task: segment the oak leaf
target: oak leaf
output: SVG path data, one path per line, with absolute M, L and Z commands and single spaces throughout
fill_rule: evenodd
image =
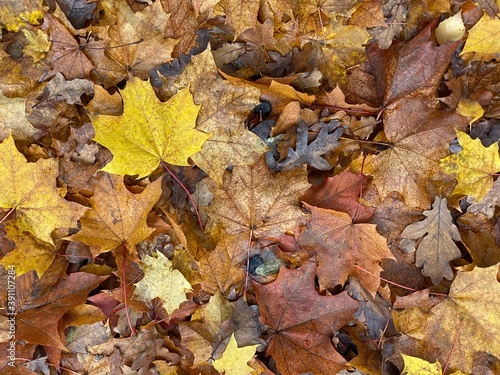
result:
M 312 212 L 312 218 L 297 238 L 298 243 L 305 249 L 315 251 L 318 256 L 318 267 L 317 271 L 320 287 L 324 289 L 334 288 L 338 285 L 344 285 L 350 275 L 356 276 L 360 282 L 370 293 L 375 294 L 380 284 L 379 279 L 361 270 L 357 265 L 378 275 L 382 270 L 380 263 L 383 258 L 394 259 L 387 245 L 386 240 L 376 232 L 374 224 L 353 224 L 348 214 L 312 206 L 306 204 L 306 208 Z
M 456 226 L 453 224 L 451 215 L 447 207 L 447 199 L 436 197 L 431 209 L 423 212 L 426 217 L 423 221 L 416 222 L 406 227 L 401 234 L 401 237 L 411 239 L 418 239 L 424 237 L 418 246 L 415 263 L 417 267 L 423 267 L 422 273 L 426 276 L 430 277 L 434 285 L 439 284 L 443 277 L 449 280 L 453 280 L 453 272 L 449 264 L 449 262 L 460 257 L 461 253 L 457 246 L 453 241 L 460 241 L 460 235 Z
M 375 155 L 369 155 L 366 159 L 364 166 L 364 174 L 374 176 L 373 183 L 377 188 L 382 200 L 392 191 L 400 193 L 404 198 L 406 204 L 411 207 L 429 208 L 431 198 L 426 186 L 428 180 L 438 175 L 440 159 L 448 155 L 449 142 L 455 137 L 455 129 L 463 129 L 469 124 L 467 119 L 453 112 L 448 112 L 437 109 L 434 101 L 424 97 L 420 96 L 413 98 L 406 98 L 398 100 L 387 108 L 384 115 L 385 135 L 391 147 Z M 427 147 L 422 147 L 423 143 Z
M 247 346 L 243 347 L 238 347 L 235 337 L 232 335 L 228 345 L 221 358 L 215 360 L 211 363 L 217 371 L 222 372 L 226 375 L 238 375 L 249 374 L 253 372 L 252 367 L 248 366 L 247 363 L 255 355 L 255 351 L 258 345 Z
M 486 268 L 476 268 L 468 273 L 459 271 L 452 284 L 447 298 L 429 310 L 418 307 L 393 312 L 394 323 L 399 332 L 424 341 L 429 345 L 437 347 L 438 360 L 442 363 L 449 363 L 450 370 L 459 370 L 466 373 L 471 373 L 474 363 L 474 357 L 477 353 L 485 350 L 484 343 L 490 343 L 487 348 L 489 354 L 498 357 L 500 356 L 500 345 L 497 339 L 500 334 L 500 326 L 498 320 L 500 286 L 497 280 L 498 265 Z
M 96 245 L 100 247 L 100 252 L 106 252 L 114 249 L 123 243 L 129 251 L 133 250 L 135 245 L 148 237 L 154 231 L 146 225 L 147 216 L 160 197 L 161 193 L 161 179 L 149 184 L 141 194 L 134 194 L 127 190 L 120 176 L 102 173 L 97 181 L 93 197 L 89 199 L 91 207 L 80 220 L 82 227 L 80 231 L 68 238 L 74 241 L 80 241 L 89 245 Z
M 172 268 L 173 266 L 172 262 L 161 253 L 156 253 L 151 256 L 146 256 L 141 263 L 141 268 L 144 273 L 144 278 L 138 282 L 134 295 L 137 298 L 143 301 L 148 302 L 152 301 L 155 297 L 159 297 L 167 311 L 170 314 L 179 307 L 182 302 L 187 300 L 186 295 L 191 289 L 191 285 L 178 270 Z
M 124 112 L 122 116 L 112 116 L 102 115 L 91 118 L 96 130 L 95 141 L 108 148 L 113 154 L 113 160 L 102 169 L 108 172 L 123 175 L 127 174 L 145 177 L 155 170 L 162 161 L 170 164 L 187 166 L 189 157 L 200 150 L 202 145 L 210 136 L 195 129 L 195 123 L 199 108 L 193 101 L 192 97 L 187 88 L 180 91 L 165 103 L 160 102 L 149 83 L 137 79 L 129 81 L 125 89 L 121 91 L 124 104 Z
M 315 270 L 315 262 L 306 262 L 300 269 L 292 270 L 282 267 L 275 282 L 264 285 L 252 281 L 261 314 L 261 321 L 273 330 L 267 351 L 275 359 L 279 371 L 284 375 L 289 375 L 310 372 L 317 374 L 334 374 L 343 369 L 346 362 L 333 346 L 331 336 L 344 325 L 353 318 L 358 306 L 357 302 L 349 297 L 346 292 L 333 296 L 322 296 L 317 293 L 314 286 Z
M 336 122 L 324 124 L 320 129 L 315 140 L 308 144 L 308 128 L 302 121 L 297 128 L 297 134 L 296 151 L 289 147 L 287 158 L 276 165 L 276 171 L 285 171 L 301 167 L 305 164 L 319 170 L 327 170 L 331 168 L 328 162 L 324 159 L 321 156 L 331 151 L 341 144 L 337 141 L 343 133 L 342 127 L 337 127 Z
M 460 144 L 463 149 L 456 154 L 451 155 L 443 159 L 441 163 L 443 170 L 447 173 L 456 175 L 458 183 L 452 194 L 461 194 L 471 196 L 475 198 L 477 202 L 481 201 L 493 187 L 493 180 L 492 175 L 500 170 L 500 157 L 498 153 L 498 142 L 486 148 L 482 144 L 480 139 L 473 139 L 464 132 L 457 131 L 457 137 Z
M 209 216 L 213 221 L 222 225 L 229 234 L 245 233 L 249 239 L 251 234 L 257 237 L 266 236 L 277 237 L 284 232 L 291 230 L 298 224 L 306 221 L 307 215 L 302 212 L 299 206 L 299 198 L 309 186 L 305 169 L 298 169 L 273 175 L 269 170 L 264 159 L 260 158 L 252 166 L 235 166 L 232 171 L 226 171 L 224 175 L 224 182 L 220 187 L 211 179 L 204 180 L 215 198 L 206 209 Z
M 4 185 L 0 193 L 0 207 L 16 210 L 16 222 L 20 231 L 28 231 L 40 240 L 52 244 L 51 232 L 57 228 L 73 228 L 77 226 L 77 221 L 83 213 L 84 208 L 78 204 L 64 200 L 60 195 L 56 186 L 56 180 L 59 173 L 58 168 L 58 163 L 51 159 L 41 159 L 34 163 L 28 163 L 23 155 L 17 151 L 14 141 L 10 136 L 0 144 L 0 153 L 3 157 L 0 162 L 0 180 L 10 182 Z

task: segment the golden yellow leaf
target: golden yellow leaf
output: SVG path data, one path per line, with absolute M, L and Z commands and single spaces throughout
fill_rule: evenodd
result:
M 71 240 L 80 241 L 89 245 L 96 245 L 100 247 L 100 251 L 105 252 L 111 250 L 124 243 L 129 250 L 133 250 L 135 245 L 149 236 L 154 231 L 145 224 L 147 216 L 160 197 L 161 193 L 161 178 L 147 186 L 141 194 L 134 194 L 127 190 L 120 176 L 103 173 L 98 180 L 93 197 L 89 199 L 91 207 L 80 220 L 82 227 L 81 231 L 68 238 Z
M 238 348 L 236 340 L 233 333 L 230 339 L 229 343 L 221 358 L 215 360 L 212 364 L 217 371 L 222 372 L 226 375 L 247 375 L 253 373 L 253 369 L 247 365 L 247 362 L 254 357 L 257 345 L 254 345 Z
M 221 14 L 225 15 L 227 24 L 231 26 L 234 30 L 234 40 L 244 31 L 250 28 L 253 28 L 257 20 L 257 16 L 259 9 L 259 2 L 254 1 L 236 0 L 223 0 L 218 3 L 215 9 Z
M 485 13 L 483 16 L 474 26 L 469 32 L 465 45 L 460 55 L 470 52 L 473 52 L 487 54 L 491 54 L 500 53 L 500 19 L 496 18 L 492 19 Z
M 457 131 L 457 138 L 463 150 L 455 154 L 449 156 L 441 160 L 441 166 L 445 172 L 456 176 L 458 183 L 452 194 L 461 194 L 471 196 L 475 198 L 477 203 L 482 200 L 493 186 L 493 180 L 492 175 L 500 170 L 500 158 L 498 152 L 498 144 L 495 143 L 488 147 L 484 147 L 479 139 L 472 140 L 465 132 Z
M 50 47 L 51 43 L 48 38 L 47 34 L 40 30 L 35 33 L 34 31 L 26 29 L 21 29 L 26 38 L 29 44 L 23 48 L 23 52 L 28 55 L 32 57 L 35 63 L 41 61 L 45 56 Z
M 22 27 L 28 24 L 38 25 L 40 20 L 43 18 L 42 9 L 42 0 L 3 0 L 0 6 L 0 23 L 9 31 L 17 32 Z
M 0 161 L 0 179 L 5 182 L 0 191 L 0 208 L 16 209 L 16 222 L 20 231 L 27 231 L 43 241 L 52 244 L 51 232 L 57 228 L 69 228 L 76 227 L 77 221 L 83 213 L 84 208 L 78 204 L 66 201 L 60 196 L 56 186 L 56 179 L 59 174 L 57 162 L 51 159 L 41 159 L 34 163 L 28 163 L 25 158 L 16 148 L 13 138 L 10 136 L 0 144 L 0 153 L 2 157 Z
M 185 166 L 189 165 L 187 159 L 200 150 L 203 144 L 210 136 L 195 129 L 196 120 L 200 106 L 194 104 L 192 97 L 187 87 L 180 91 L 165 103 L 160 102 L 149 83 L 138 79 L 133 79 L 127 83 L 126 88 L 121 91 L 124 104 L 124 111 L 122 116 L 116 116 L 100 115 L 92 118 L 96 132 L 94 140 L 106 147 L 113 153 L 113 160 L 101 170 L 121 175 L 137 175 L 141 177 L 147 176 L 157 168 L 161 160 L 169 164 Z
M 433 364 L 429 363 L 429 362 L 419 358 L 410 356 L 403 353 L 402 352 L 402 356 L 404 360 L 405 366 L 403 372 L 409 375 L 442 375 L 442 369 L 441 364 L 437 361 Z
M 191 285 L 184 277 L 181 272 L 173 268 L 172 262 L 161 253 L 155 253 L 151 256 L 146 256 L 141 263 L 141 268 L 145 275 L 143 279 L 136 284 L 136 288 L 134 295 L 140 300 L 148 302 L 157 297 L 161 299 L 165 308 L 170 314 L 179 307 L 181 303 L 187 300 L 186 295 L 191 289 Z
M 15 266 L 16 274 L 18 277 L 31 270 L 35 270 L 40 278 L 52 263 L 56 255 L 55 249 L 53 245 L 36 239 L 31 233 L 22 232 L 11 222 L 5 223 L 5 229 L 7 233 L 7 237 L 14 241 L 16 246 L 14 250 L 1 259 L 0 264 L 6 268 L 9 266 Z
M 477 101 L 466 98 L 462 98 L 457 106 L 457 112 L 461 115 L 470 119 L 469 124 L 471 124 L 482 117 L 484 113 L 484 109 L 482 107 Z

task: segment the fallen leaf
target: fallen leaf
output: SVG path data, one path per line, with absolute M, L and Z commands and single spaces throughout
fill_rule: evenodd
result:
M 226 23 L 234 29 L 234 40 L 244 31 L 250 28 L 253 28 L 256 22 L 259 9 L 259 4 L 255 2 L 247 2 L 243 0 L 222 0 L 217 4 L 216 8 L 219 14 L 224 14 L 226 17 Z
M 40 20 L 43 18 L 42 7 L 42 0 L 25 0 L 21 1 L 11 0 L 5 0 L 0 7 L 0 21 L 7 30 L 17 32 L 20 28 L 29 24 L 38 25 Z
M 91 81 L 83 79 L 65 80 L 62 74 L 58 72 L 55 75 L 47 85 L 43 92 L 41 101 L 36 104 L 38 104 L 42 101 L 46 101 L 55 102 L 64 101 L 70 104 L 76 104 L 83 105 L 81 101 L 81 97 L 83 94 L 92 95 L 94 94 L 94 86 Z
M 473 367 L 475 354 L 485 349 L 484 342 L 491 342 L 487 349 L 489 355 L 500 356 L 500 346 L 496 339 L 500 333 L 500 328 L 497 317 L 497 312 L 500 307 L 498 299 L 500 292 L 500 287 L 497 279 L 498 265 L 487 268 L 476 268 L 469 272 L 458 272 L 456 277 L 452 284 L 447 298 L 429 311 L 424 308 L 417 307 L 393 312 L 393 317 L 398 331 L 415 338 L 422 339 L 428 344 L 438 348 L 438 359 L 443 363 L 448 363 L 451 370 L 459 370 L 466 373 L 470 373 Z
M 308 144 L 308 128 L 302 121 L 297 128 L 297 136 L 296 151 L 289 147 L 287 158 L 277 164 L 276 171 L 285 171 L 301 167 L 305 164 L 319 170 L 327 170 L 331 168 L 328 162 L 324 159 L 321 156 L 331 151 L 341 144 L 337 141 L 343 133 L 343 128 L 338 126 L 337 122 L 323 124 L 319 131 L 315 140 Z
M 254 357 L 256 348 L 259 345 L 248 346 L 239 348 L 233 335 L 232 335 L 228 345 L 221 358 L 215 360 L 211 363 L 217 371 L 222 372 L 226 375 L 245 375 L 253 373 L 252 367 L 248 366 L 247 363 L 250 359 Z
M 137 174 L 139 178 L 147 176 L 157 168 L 161 161 L 175 165 L 189 165 L 187 158 L 199 151 L 204 143 L 210 136 L 195 129 L 195 123 L 199 108 L 193 101 L 188 89 L 182 90 L 165 103 L 160 102 L 149 83 L 136 79 L 128 82 L 127 86 L 121 92 L 124 103 L 124 112 L 122 116 L 113 116 L 101 115 L 91 118 L 97 133 L 93 139 L 106 147 L 113 153 L 113 160 L 101 170 L 121 175 L 133 175 Z M 184 143 L 189 138 L 189 147 Z
M 439 164 L 441 159 L 448 154 L 449 142 L 455 137 L 455 129 L 463 129 L 469 124 L 467 119 L 455 113 L 443 111 L 435 108 L 435 101 L 419 96 L 414 98 L 407 98 L 399 100 L 387 108 L 384 116 L 385 132 L 390 147 L 376 155 L 368 155 L 365 161 L 363 174 L 375 176 L 373 182 L 383 200 L 392 191 L 400 193 L 404 198 L 406 204 L 411 207 L 429 208 L 431 198 L 426 186 L 428 178 L 433 178 L 439 174 Z M 422 147 L 423 143 L 427 147 Z
M 27 40 L 28 40 L 29 44 L 23 48 L 23 52 L 27 55 L 33 58 L 34 63 L 37 63 L 41 61 L 45 58 L 46 54 L 50 50 L 51 43 L 48 39 L 48 35 L 41 30 L 37 29 L 36 34 L 34 31 L 27 29 L 22 29 L 22 31 Z
M 3 157 L 0 163 L 0 180 L 11 182 L 5 185 L 0 193 L 0 208 L 16 209 L 16 223 L 20 231 L 28 231 L 42 241 L 52 244 L 51 232 L 57 228 L 75 228 L 78 220 L 84 211 L 84 207 L 74 203 L 64 200 L 59 193 L 56 186 L 56 181 L 58 174 L 58 163 L 52 159 L 41 159 L 36 163 L 28 163 L 25 158 L 16 148 L 13 138 L 10 136 L 0 144 L 0 153 Z
M 465 33 L 465 27 L 462 20 L 461 14 L 460 12 L 442 21 L 438 26 L 435 31 L 436 38 L 439 44 L 442 45 L 450 41 L 457 41 L 462 39 Z
M 147 216 L 161 195 L 161 180 L 156 181 L 147 186 L 141 194 L 134 194 L 127 190 L 122 178 L 118 176 L 102 173 L 99 177 L 96 184 L 93 197 L 89 199 L 91 207 L 80 220 L 83 228 L 78 232 L 67 239 L 78 241 L 91 245 L 98 245 L 101 252 L 106 252 L 114 249 L 121 245 L 125 245 L 128 251 L 133 251 L 135 245 L 147 238 L 155 230 L 148 227 L 146 223 Z
M 462 151 L 444 158 L 441 162 L 442 167 L 445 172 L 456 176 L 458 183 L 452 194 L 458 194 L 471 196 L 475 198 L 479 203 L 493 187 L 493 180 L 492 175 L 500 170 L 500 157 L 498 153 L 498 145 L 496 142 L 487 148 L 484 147 L 479 139 L 473 139 L 464 132 L 457 131 L 457 137 L 462 149 Z
M 380 279 L 361 270 L 358 266 L 378 275 L 382 270 L 380 263 L 383 258 L 394 259 L 387 246 L 386 240 L 376 232 L 374 224 L 353 224 L 348 214 L 312 206 L 306 204 L 306 208 L 312 212 L 312 219 L 298 236 L 297 241 L 303 248 L 317 253 L 319 262 L 317 272 L 319 283 L 321 289 L 334 288 L 338 285 L 344 285 L 350 275 L 356 276 L 360 282 L 370 293 L 375 294 L 380 284 Z
M 307 372 L 313 372 L 319 374 L 333 374 L 343 369 L 346 362 L 333 346 L 331 338 L 335 332 L 352 319 L 358 307 L 358 303 L 349 297 L 346 292 L 333 296 L 322 296 L 317 293 L 314 286 L 315 270 L 315 262 L 307 262 L 299 270 L 290 270 L 282 266 L 276 280 L 270 284 L 264 285 L 252 281 L 253 286 L 261 313 L 261 321 L 273 330 L 266 353 L 273 356 L 279 371 L 284 375 L 289 375 Z M 287 353 L 295 353 L 288 357 Z
M 460 241 L 460 235 L 456 226 L 452 223 L 452 218 L 447 206 L 447 199 L 436 197 L 431 209 L 423 212 L 426 217 L 426 219 L 414 223 L 406 227 L 401 234 L 401 238 L 416 239 L 423 238 L 418 246 L 415 263 L 417 267 L 423 267 L 423 275 L 430 277 L 434 285 L 439 284 L 443 277 L 451 281 L 454 276 L 451 268 L 449 262 L 460 257 L 461 253 L 454 241 Z
M 358 201 L 359 194 L 367 185 L 367 179 L 365 176 L 351 173 L 348 169 L 339 174 L 332 177 L 328 177 L 321 185 L 311 187 L 304 195 L 301 199 L 307 203 L 313 206 L 344 212 L 348 213 L 356 222 L 365 222 L 374 214 L 374 208 L 361 205 Z
M 442 375 L 442 368 L 439 362 L 437 361 L 433 364 L 429 363 L 429 362 L 422 359 L 406 355 L 402 352 L 403 361 L 404 359 L 405 366 L 403 371 L 409 375 Z
M 27 140 L 32 138 L 37 133 L 37 129 L 35 129 L 31 123 L 27 120 L 25 110 L 26 112 L 26 103 L 27 99 L 23 98 L 9 98 L 3 95 L 2 91 L 0 89 L 0 113 L 2 117 L 0 121 L 0 139 L 6 139 L 10 133 L 15 140 Z
M 282 233 L 292 229 L 298 224 L 305 221 L 307 217 L 301 210 L 299 206 L 299 198 L 309 186 L 306 179 L 306 170 L 298 169 L 273 175 L 268 168 L 265 161 L 262 157 L 254 164 L 250 166 L 235 166 L 232 171 L 225 171 L 223 184 L 220 188 L 212 179 L 205 180 L 214 197 L 212 203 L 206 208 L 206 212 L 213 221 L 222 225 L 229 234 L 245 233 L 249 239 L 251 234 L 257 237 L 277 237 Z
M 496 18 L 492 18 L 485 13 L 482 18 L 469 30 L 467 39 L 463 49 L 461 55 L 472 52 L 484 54 L 491 54 L 500 53 L 500 35 L 500 20 Z
M 482 200 L 478 202 L 473 196 L 468 196 L 467 200 L 471 205 L 467 208 L 467 212 L 471 213 L 476 215 L 480 213 L 490 219 L 494 216 L 495 207 L 500 206 L 500 179 L 497 179 L 493 184 L 492 188 L 487 192 L 485 196 Z
M 176 310 L 182 302 L 187 301 L 186 294 L 191 290 L 191 286 L 181 273 L 177 270 L 173 268 L 172 262 L 161 253 L 156 253 L 151 256 L 146 256 L 141 263 L 141 268 L 144 273 L 144 278 L 136 284 L 134 296 L 139 299 L 145 302 L 149 302 L 156 297 L 160 298 L 165 308 L 170 314 Z

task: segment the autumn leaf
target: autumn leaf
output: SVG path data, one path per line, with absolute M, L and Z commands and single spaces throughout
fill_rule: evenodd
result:
M 255 351 L 258 345 L 247 346 L 239 348 L 234 335 L 232 335 L 228 345 L 221 358 L 215 360 L 211 363 L 217 371 L 222 372 L 226 375 L 240 375 L 253 373 L 253 369 L 246 363 L 255 356 Z
M 30 233 L 22 232 L 8 221 L 5 226 L 7 237 L 15 242 L 15 249 L 3 257 L 0 262 L 7 270 L 9 266 L 15 267 L 16 272 L 16 276 L 20 276 L 34 269 L 40 278 L 52 263 L 56 255 L 55 247 L 51 244 L 39 240 Z
M 365 159 L 363 174 L 375 176 L 373 182 L 382 198 L 386 197 L 390 192 L 395 191 L 403 196 L 406 204 L 411 207 L 429 208 L 431 199 L 426 186 L 428 179 L 438 176 L 440 159 L 448 154 L 449 142 L 455 137 L 455 129 L 464 129 L 468 123 L 467 119 L 455 113 L 443 111 L 435 108 L 435 102 L 421 96 L 413 98 L 407 98 L 399 100 L 388 107 L 384 115 L 385 135 L 389 142 L 389 148 L 376 155 L 370 155 Z M 423 143 L 427 147 L 422 147 Z
M 454 241 L 460 241 L 460 235 L 456 226 L 453 224 L 451 215 L 447 207 L 447 199 L 436 197 L 431 209 L 423 212 L 426 217 L 423 221 L 416 222 L 406 227 L 401 234 L 401 238 L 416 239 L 423 238 L 418 246 L 415 263 L 417 267 L 423 267 L 422 273 L 426 276 L 430 277 L 434 285 L 439 284 L 443 277 L 449 280 L 453 280 L 453 272 L 449 264 L 449 262 L 460 257 L 461 253 Z
M 344 285 L 349 275 L 355 275 L 364 287 L 374 295 L 380 284 L 380 279 L 366 273 L 357 266 L 377 274 L 382 271 L 380 264 L 383 258 L 393 259 L 393 257 L 387 246 L 386 240 L 376 232 L 374 224 L 353 224 L 349 215 L 344 213 L 312 206 L 305 204 L 312 213 L 312 220 L 307 224 L 302 233 L 298 236 L 297 241 L 303 248 L 317 253 L 319 262 L 317 272 L 321 289 L 334 288 L 338 285 Z
M 226 15 L 226 23 L 234 29 L 234 40 L 244 31 L 254 26 L 256 22 L 259 5 L 255 2 L 250 2 L 239 0 L 222 0 L 217 5 L 216 10 L 220 13 Z
M 469 34 L 461 54 L 472 52 L 487 54 L 491 54 L 500 53 L 500 20 L 497 18 L 492 18 L 485 13 L 482 18 L 469 30 Z
M 449 363 L 450 370 L 459 370 L 465 373 L 471 373 L 474 363 L 474 356 L 485 349 L 484 343 L 489 342 L 487 351 L 491 355 L 500 356 L 500 346 L 496 339 L 500 333 L 498 318 L 500 287 L 496 277 L 498 270 L 498 265 L 486 268 L 476 268 L 472 271 L 466 272 L 459 271 L 452 285 L 447 298 L 428 311 L 424 308 L 417 307 L 393 312 L 393 317 L 397 328 L 401 333 L 424 340 L 430 345 L 434 345 L 440 349 L 437 353 L 440 363 Z
M 457 131 L 457 137 L 462 149 L 461 151 L 456 154 L 451 155 L 443 159 L 441 163 L 443 170 L 447 173 L 455 175 L 458 183 L 452 194 L 459 194 L 468 195 L 474 197 L 477 202 L 481 201 L 493 187 L 493 182 L 492 175 L 500 170 L 500 157 L 498 153 L 498 144 L 495 143 L 488 147 L 484 147 L 479 139 L 473 139 L 464 132 Z
M 191 290 L 191 286 L 180 272 L 173 268 L 172 262 L 161 253 L 156 253 L 152 256 L 146 256 L 141 263 L 141 268 L 144 273 L 144 278 L 137 283 L 134 297 L 146 302 L 153 300 L 156 296 L 160 298 L 168 312 L 171 313 L 178 308 L 181 303 L 186 300 L 186 293 Z
M 266 354 L 272 355 L 276 362 L 279 371 L 285 375 L 289 375 L 312 371 L 318 374 L 331 374 L 336 373 L 344 368 L 345 361 L 332 345 L 331 336 L 352 318 L 357 309 L 358 304 L 348 296 L 346 292 L 333 296 L 320 296 L 314 288 L 315 262 L 306 262 L 299 270 L 292 270 L 282 267 L 276 280 L 272 283 L 264 285 L 252 282 L 262 316 L 261 321 L 272 328 L 273 331 Z M 288 357 L 287 353 L 295 353 Z
M 148 78 L 148 72 L 158 66 L 172 61 L 172 52 L 178 40 L 165 36 L 165 29 L 169 16 L 163 9 L 159 1 L 155 2 L 141 10 L 133 12 L 126 0 L 111 1 L 107 0 L 99 1 L 99 11 L 102 17 L 99 24 L 107 26 L 92 30 L 98 35 L 97 42 L 93 42 L 91 48 L 85 51 L 87 55 L 96 67 L 93 72 L 95 79 L 106 87 L 115 85 L 130 75 L 144 79 Z
M 66 350 L 61 340 L 58 329 L 59 321 L 65 313 L 76 305 L 84 304 L 88 293 L 107 277 L 90 274 L 83 272 L 78 272 L 59 280 L 50 288 L 40 291 L 40 287 L 36 288 L 36 284 L 43 283 L 43 277 L 39 282 L 33 281 L 34 285 L 27 284 L 20 284 L 26 289 L 22 292 L 27 294 L 25 300 L 17 305 L 16 316 L 16 338 L 19 340 L 25 340 L 31 343 L 57 348 L 62 350 Z
M 312 206 L 314 206 L 348 213 L 352 219 L 359 222 L 363 222 L 369 219 L 374 214 L 374 208 L 361 205 L 357 200 L 360 193 L 367 185 L 367 179 L 365 176 L 353 174 L 348 169 L 332 177 L 328 177 L 320 186 L 312 186 L 301 199 Z
M 9 133 L 12 134 L 12 137 L 17 140 L 24 140 L 32 138 L 37 132 L 37 131 L 30 122 L 26 118 L 26 98 L 9 98 L 3 95 L 2 91 L 0 89 L 0 113 L 2 117 L 0 121 L 0 139 L 4 139 L 8 137 Z
M 124 104 L 124 112 L 122 116 L 93 116 L 92 120 L 96 131 L 95 140 L 109 149 L 113 154 L 113 160 L 101 170 L 121 175 L 138 175 L 139 178 L 147 176 L 157 168 L 161 161 L 175 165 L 189 165 L 187 159 L 192 155 L 200 150 L 203 144 L 210 136 L 194 129 L 199 108 L 193 101 L 188 89 L 182 90 L 165 103 L 160 102 L 149 83 L 136 79 L 128 82 L 127 87 L 121 92 Z M 189 145 L 184 144 L 189 139 Z
M 106 252 L 114 249 L 122 244 L 126 246 L 129 251 L 133 250 L 135 245 L 148 237 L 154 231 L 146 225 L 147 216 L 161 195 L 161 179 L 149 184 L 141 194 L 134 194 L 127 190 L 120 176 L 101 173 L 97 181 L 93 197 L 89 199 L 91 207 L 80 220 L 82 228 L 79 232 L 68 238 L 73 241 L 80 241 L 89 245 L 96 245 L 100 247 L 100 252 Z
M 74 228 L 79 217 L 83 214 L 84 208 L 77 204 L 64 200 L 60 195 L 56 186 L 56 181 L 58 174 L 58 164 L 53 160 L 40 159 L 35 163 L 28 163 L 23 155 L 17 151 L 14 141 L 10 136 L 0 144 L 0 153 L 3 157 L 0 162 L 0 179 L 10 182 L 4 185 L 0 193 L 0 208 L 15 209 L 16 213 L 16 222 L 20 231 L 28 231 L 41 240 L 53 245 L 51 233 L 55 228 Z
M 29 24 L 38 25 L 40 20 L 43 18 L 42 7 L 42 1 L 38 0 L 33 1 L 29 0 L 18 1 L 12 0 L 6 0 L 0 7 L 0 22 L 7 30 L 17 32 L 20 28 Z
M 211 178 L 205 180 L 214 197 L 212 203 L 205 209 L 209 216 L 214 222 L 219 223 L 224 227 L 228 234 L 244 233 L 248 235 L 252 234 L 256 237 L 267 236 L 272 237 L 293 229 L 296 224 L 306 221 L 307 217 L 301 210 L 299 206 L 299 198 L 309 186 L 304 169 L 298 169 L 273 175 L 268 168 L 265 161 L 262 157 L 254 164 L 250 166 L 235 166 L 232 171 L 225 171 L 223 184 L 220 188 Z
M 425 374 L 432 375 L 442 375 L 442 369 L 441 364 L 437 361 L 433 364 L 430 363 L 422 359 L 403 354 L 402 355 L 405 365 L 404 369 L 403 371 L 409 375 L 421 375 Z
M 210 138 L 204 143 L 200 152 L 192 156 L 195 163 L 213 179 L 221 185 L 225 169 L 230 166 L 241 165 L 251 165 L 268 149 L 266 144 L 244 126 L 244 121 L 250 112 L 259 102 L 259 91 L 251 87 L 233 83 L 223 80 L 218 73 L 210 49 L 198 55 L 193 57 L 192 62 L 179 78 L 176 85 L 180 88 L 189 86 L 193 93 L 194 102 L 202 104 L 197 121 L 197 130 L 212 134 Z

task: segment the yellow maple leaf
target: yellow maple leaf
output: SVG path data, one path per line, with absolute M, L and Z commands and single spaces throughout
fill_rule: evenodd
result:
M 68 239 L 80 241 L 89 245 L 96 245 L 100 247 L 100 251 L 105 252 L 111 250 L 124 243 L 128 249 L 132 250 L 135 245 L 149 236 L 154 231 L 146 225 L 147 216 L 160 197 L 161 193 L 161 178 L 151 184 L 140 194 L 134 194 L 127 190 L 121 177 L 114 175 L 102 174 L 98 180 L 93 197 L 89 200 L 92 207 L 81 219 L 82 229 Z
M 0 192 L 0 208 L 16 209 L 16 223 L 20 231 L 27 231 L 43 241 L 53 244 L 51 233 L 55 228 L 67 228 L 76 227 L 77 221 L 84 211 L 83 206 L 65 200 L 60 196 L 56 186 L 56 179 L 59 174 L 58 163 L 51 159 L 41 159 L 34 163 L 28 163 L 24 156 L 16 149 L 13 138 L 10 136 L 0 144 L 0 153 L 2 157 L 0 161 L 0 178 L 4 183 Z
M 452 194 L 461 194 L 471 196 L 475 198 L 477 203 L 482 200 L 493 186 L 493 180 L 492 175 L 500 170 L 500 158 L 498 154 L 498 144 L 495 143 L 488 147 L 484 147 L 479 139 L 472 139 L 465 132 L 457 131 L 457 138 L 463 150 L 455 154 L 449 156 L 441 160 L 441 166 L 446 173 L 457 175 L 456 176 L 458 183 Z
M 210 136 L 195 129 L 196 120 L 200 106 L 196 105 L 188 88 L 182 89 L 168 101 L 163 103 L 158 99 L 149 83 L 138 79 L 133 79 L 127 83 L 126 88 L 121 91 L 124 104 L 124 111 L 122 116 L 115 116 L 101 115 L 92 118 L 96 133 L 94 140 L 106 147 L 113 153 L 113 160 L 101 170 L 120 175 L 137 175 L 141 178 L 147 176 L 156 169 L 161 161 L 175 165 L 185 166 L 189 165 L 187 159 L 200 150 L 203 144 Z
M 40 278 L 52 263 L 56 255 L 55 249 L 53 245 L 38 240 L 30 234 L 19 230 L 10 220 L 5 225 L 5 229 L 7 233 L 7 237 L 15 242 L 16 246 L 14 250 L 10 252 L 0 260 L 0 264 L 6 268 L 9 266 L 14 266 L 18 277 L 31 270 L 35 270 Z
M 492 19 L 485 13 L 483 16 L 474 26 L 469 32 L 465 45 L 460 55 L 470 52 L 489 54 L 500 53 L 500 19 L 496 18 Z
M 172 262 L 161 253 L 155 253 L 151 256 L 147 256 L 142 260 L 141 267 L 145 275 L 143 279 L 137 283 L 134 295 L 141 300 L 149 302 L 157 296 L 161 299 L 166 310 L 170 314 L 179 307 L 182 302 L 186 301 L 186 293 L 191 290 L 191 286 L 180 271 L 172 268 Z
M 247 363 L 255 354 L 255 350 L 258 345 L 254 345 L 238 348 L 234 334 L 232 334 L 229 343 L 224 352 L 222 358 L 216 359 L 212 364 L 216 370 L 227 375 L 246 375 L 254 373 L 252 367 L 248 366 Z

